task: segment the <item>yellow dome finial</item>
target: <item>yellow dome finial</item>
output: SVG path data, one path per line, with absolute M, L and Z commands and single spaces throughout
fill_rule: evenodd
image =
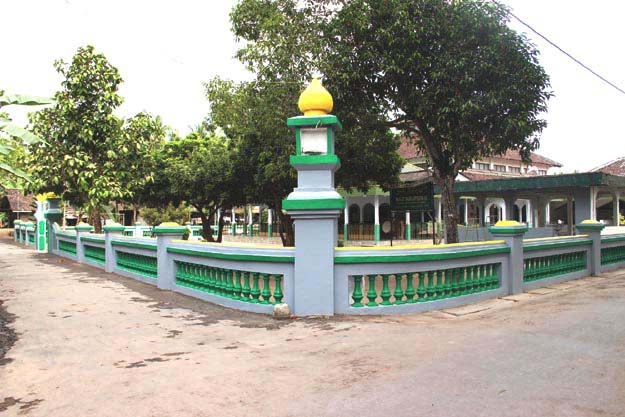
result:
M 305 116 L 315 116 L 326 115 L 333 110 L 333 99 L 329 92 L 323 87 L 320 80 L 315 77 L 299 97 L 298 106 Z

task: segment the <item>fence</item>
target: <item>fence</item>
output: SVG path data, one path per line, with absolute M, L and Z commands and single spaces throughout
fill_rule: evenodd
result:
M 530 290 L 534 288 L 583 277 L 625 266 L 625 234 L 602 236 L 598 225 L 577 225 L 582 235 L 562 237 L 523 239 L 524 228 L 491 228 L 490 232 L 499 240 L 460 244 L 392 247 L 334 248 L 332 262 L 333 279 L 329 287 L 324 287 L 320 276 L 319 286 L 307 287 L 306 294 L 296 279 L 297 248 L 265 247 L 241 244 L 231 245 L 179 240 L 187 228 L 162 226 L 152 229 L 149 238 L 142 231 L 135 236 L 126 236 L 127 229 L 119 225 L 105 226 L 105 234 L 93 234 L 89 225 L 80 225 L 70 230 L 62 230 L 57 226 L 50 229 L 49 247 L 51 252 L 64 257 L 166 289 L 175 291 L 221 305 L 247 311 L 270 314 L 275 304 L 287 303 L 296 314 L 302 304 L 314 304 L 331 299 L 334 314 L 402 314 L 452 307 Z M 35 236 L 36 226 L 31 223 L 15 223 L 15 241 L 26 245 L 33 244 L 29 236 Z

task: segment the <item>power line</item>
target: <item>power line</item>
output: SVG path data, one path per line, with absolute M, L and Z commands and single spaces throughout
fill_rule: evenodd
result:
M 596 72 L 566 51 L 542 34 L 535 29 L 530 25 L 521 19 L 511 12 L 509 12 L 510 17 L 511 16 L 523 25 L 529 29 L 548 43 L 562 53 L 579 65 L 601 80 L 609 85 L 621 93 L 625 95 L 625 90 L 624 90 L 615 84 L 611 82 L 601 75 Z M 500 5 L 499 3 L 493 0 L 494 3 Z

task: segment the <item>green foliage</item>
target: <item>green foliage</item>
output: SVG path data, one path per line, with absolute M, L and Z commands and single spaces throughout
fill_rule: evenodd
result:
M 176 206 L 174 204 L 170 203 L 162 207 L 142 207 L 139 213 L 148 225 L 155 226 L 159 225 L 164 222 L 175 222 L 179 224 L 184 224 L 185 222 L 190 221 L 190 217 L 191 209 L 186 204 L 182 203 Z
M 213 241 L 212 232 L 210 228 L 210 219 L 219 208 L 231 206 L 233 201 L 240 199 L 241 188 L 234 175 L 233 164 L 235 150 L 228 139 L 214 135 L 206 136 L 191 134 L 188 138 L 169 141 L 155 153 L 154 158 L 155 164 L 154 181 L 146 186 L 143 193 L 144 200 L 154 206 L 159 207 L 171 203 L 177 205 L 183 202 L 193 207 L 199 214 L 202 220 L 204 240 Z M 221 232 L 216 240 L 221 241 Z
M 538 63 L 538 51 L 522 36 L 507 27 L 508 11 L 501 6 L 482 0 L 445 1 L 441 0 L 329 0 L 296 2 L 292 0 L 242 0 L 231 13 L 235 34 L 246 41 L 238 56 L 264 80 L 294 80 L 294 72 L 318 71 L 325 75 L 324 83 L 334 97 L 335 113 L 342 121 L 345 129 L 336 147 L 344 165 L 337 174 L 337 182 L 357 187 L 368 179 L 384 185 L 388 183 L 376 167 L 383 166 L 393 145 L 387 129 L 392 128 L 413 139 L 429 158 L 437 184 L 441 187 L 448 242 L 457 241 L 457 215 L 453 190 L 455 176 L 477 159 L 517 148 L 526 159 L 539 144 L 538 135 L 546 124 L 540 117 L 550 96 L 548 77 Z M 381 138 L 373 147 L 372 138 Z M 292 64 L 287 62 L 289 55 L 294 57 Z
M 46 138 L 47 144 L 36 143 L 30 146 L 29 164 L 32 168 L 33 189 L 53 191 L 78 207 L 87 209 L 98 232 L 100 228 L 100 213 L 104 205 L 113 200 L 128 200 L 132 198 L 133 192 L 151 179 L 152 165 L 148 157 L 164 139 L 166 131 L 159 119 L 142 113 L 124 122 L 114 114 L 114 110 L 123 102 L 117 91 L 122 79 L 117 69 L 109 63 L 104 55 L 96 53 L 92 46 L 80 47 L 69 64 L 57 60 L 55 67 L 64 78 L 62 89 L 55 94 L 56 103 L 51 107 L 31 115 L 35 133 Z
M 22 188 L 25 182 L 29 181 L 29 176 L 23 168 L 21 162 L 20 157 L 24 152 L 24 145 L 43 142 L 43 140 L 29 131 L 19 126 L 13 124 L 7 113 L 0 111 L 0 172 L 2 176 L 0 180 L 0 188 Z M 0 108 L 10 105 L 35 106 L 50 104 L 54 101 L 44 97 L 11 94 L 5 94 L 4 90 L 0 90 Z

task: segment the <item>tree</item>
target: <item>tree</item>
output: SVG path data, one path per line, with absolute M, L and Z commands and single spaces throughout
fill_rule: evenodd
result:
M 101 208 L 113 200 L 123 200 L 131 197 L 133 186 L 146 179 L 140 158 L 156 139 L 152 134 L 143 135 L 144 130 L 151 132 L 160 130 L 160 125 L 149 116 L 145 115 L 136 116 L 124 125 L 122 120 L 114 115 L 114 110 L 123 102 L 117 91 L 122 79 L 117 69 L 109 63 L 104 55 L 96 53 L 91 45 L 78 49 L 70 64 L 59 61 L 55 62 L 55 68 L 64 78 L 62 89 L 55 94 L 55 105 L 34 114 L 31 119 L 35 133 L 46 138 L 47 144 L 38 143 L 30 146 L 30 161 L 34 183 L 32 188 L 53 191 L 75 205 L 86 209 L 97 233 L 101 231 Z
M 155 161 L 154 155 L 164 143 L 170 129 L 163 124 L 161 118 L 142 112 L 124 121 L 122 129 L 122 136 L 128 148 L 125 169 L 120 172 L 122 182 L 127 185 L 131 195 L 124 200 L 131 203 L 135 212 L 133 218 L 137 219 L 136 212 L 137 206 L 141 206 L 144 187 L 154 180 Z
M 281 56 L 294 48 L 290 36 L 279 36 L 292 30 L 292 24 L 308 32 L 306 39 L 321 39 L 320 43 L 297 44 L 297 53 L 312 57 L 307 60 L 326 76 L 325 85 L 333 93 L 337 112 L 347 111 L 344 135 L 360 128 L 362 137 L 367 137 L 371 127 L 395 128 L 413 140 L 428 157 L 434 173 L 434 180 L 441 191 L 445 219 L 447 243 L 456 242 L 458 217 L 453 189 L 456 176 L 476 159 L 502 153 L 509 149 L 518 149 L 525 160 L 539 144 L 538 136 L 546 122 L 539 117 L 550 95 L 548 77 L 538 62 L 538 51 L 522 36 L 507 27 L 508 12 L 505 7 L 482 0 L 337 0 L 294 2 L 290 0 L 243 0 L 232 14 L 237 35 L 246 40 L 243 55 L 257 66 L 275 70 L 278 78 L 286 71 L 272 65 L 272 58 Z M 235 25 L 239 15 L 244 17 L 240 26 Z M 353 157 L 361 152 L 356 147 Z
M 0 183 L 0 187 L 6 187 L 14 188 L 24 184 L 23 182 L 29 181 L 29 176 L 24 170 L 20 168 L 19 158 L 24 152 L 23 146 L 39 142 L 43 142 L 43 140 L 26 129 L 16 125 L 12 122 L 7 113 L 0 112 L 0 173 L 4 174 Z M 53 99 L 43 97 L 13 94 L 7 94 L 2 90 L 0 90 L 0 108 L 10 105 L 31 106 L 39 106 L 53 103 Z
M 198 212 L 202 221 L 202 234 L 205 240 L 214 242 L 210 221 L 220 208 L 229 207 L 238 191 L 237 181 L 233 174 L 233 149 L 228 139 L 211 135 L 174 140 L 165 144 L 155 155 L 154 181 L 146 186 L 144 193 L 146 202 L 156 207 L 163 208 L 170 204 L 178 206 L 183 203 L 190 205 Z M 223 216 L 218 218 L 219 230 L 216 242 L 222 242 Z
M 296 174 L 289 164 L 289 156 L 294 154 L 294 135 L 286 126 L 286 119 L 299 114 L 297 103 L 299 95 L 318 68 L 321 44 L 318 35 L 318 22 L 308 16 L 319 16 L 321 2 L 305 1 L 305 7 L 300 7 L 300 2 L 288 0 L 270 2 L 258 0 L 243 0 L 230 12 L 235 37 L 246 41 L 236 55 L 256 76 L 254 81 L 237 84 L 217 78 L 207 83 L 207 95 L 211 104 L 210 120 L 237 142 L 238 156 L 236 167 L 239 177 L 245 182 L 248 201 L 265 204 L 276 211 L 282 225 L 281 237 L 284 246 L 293 246 L 294 238 L 291 219 L 281 209 L 282 200 L 296 185 Z M 399 141 L 384 124 L 365 116 L 355 116 L 348 110 L 336 106 L 336 113 L 345 128 L 337 139 L 336 151 L 343 165 L 337 174 L 337 184 L 347 189 L 356 188 L 366 191 L 373 182 L 387 189 L 396 183 L 403 161 L 397 154 Z

